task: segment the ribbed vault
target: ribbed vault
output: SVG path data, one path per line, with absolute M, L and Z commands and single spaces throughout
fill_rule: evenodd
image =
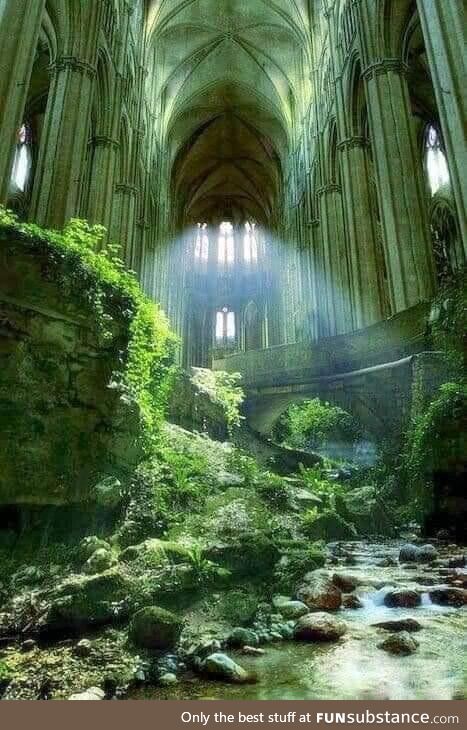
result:
M 302 49 L 307 48 L 308 19 L 305 0 L 193 0 L 154 0 L 149 9 L 149 41 L 157 77 L 153 81 L 158 103 L 160 130 L 171 151 L 172 189 L 180 220 L 189 222 L 227 217 L 254 218 L 261 221 L 271 221 L 276 207 L 281 184 L 281 160 L 288 150 L 298 82 L 304 69 L 301 65 Z

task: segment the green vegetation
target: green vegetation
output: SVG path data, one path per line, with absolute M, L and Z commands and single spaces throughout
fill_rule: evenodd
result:
M 34 224 L 22 223 L 12 214 L 0 205 L 0 231 L 13 232 L 34 250 L 45 253 L 57 264 L 64 281 L 80 292 L 96 314 L 102 337 L 109 340 L 113 337 L 114 313 L 116 308 L 120 317 L 128 322 L 129 337 L 123 372 L 115 374 L 115 387 L 121 388 L 122 396 L 136 402 L 139 408 L 144 428 L 144 445 L 148 448 L 153 441 L 162 420 L 173 373 L 173 359 L 177 341 L 170 328 L 166 317 L 159 307 L 144 295 L 134 274 L 126 270 L 124 264 L 117 255 L 118 246 L 104 243 L 105 229 L 101 226 L 90 226 L 86 221 L 72 219 L 62 232 L 45 230 Z
M 355 420 L 345 410 L 316 398 L 300 404 L 293 404 L 280 419 L 274 430 L 274 437 L 280 442 L 296 448 L 307 448 L 313 450 L 319 449 L 324 446 L 326 442 L 341 441 L 354 444 L 361 435 L 360 429 Z
M 195 368 L 192 378 L 193 385 L 198 388 L 200 392 L 208 395 L 214 404 L 220 406 L 224 414 L 228 427 L 231 432 L 233 428 L 240 426 L 242 418 L 240 414 L 240 408 L 244 399 L 244 394 L 239 384 L 241 377 L 239 374 L 232 374 L 222 371 L 214 371 L 207 369 Z

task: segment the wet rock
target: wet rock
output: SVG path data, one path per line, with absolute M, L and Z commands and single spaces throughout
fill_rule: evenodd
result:
M 316 571 L 305 576 L 306 583 L 300 587 L 297 593 L 297 598 L 301 601 L 308 607 L 314 610 L 325 611 L 332 611 L 337 610 L 341 607 L 342 599 L 342 592 L 328 577 Z
M 342 597 L 342 607 L 344 608 L 356 610 L 362 608 L 363 608 L 363 604 L 360 598 L 353 594 L 349 594 Z
M 108 570 L 114 566 L 116 562 L 116 560 L 112 553 L 107 548 L 100 548 L 93 553 L 86 562 L 83 568 L 83 572 L 89 575 L 94 575 L 102 573 Z
M 283 617 L 287 619 L 297 619 L 309 612 L 309 608 L 301 601 L 294 601 L 281 596 L 277 596 L 273 598 L 273 604 Z
M 338 587 L 342 592 L 346 593 L 350 593 L 356 589 L 361 583 L 360 579 L 354 576 L 347 574 L 338 573 L 334 573 L 332 577 L 332 581 L 334 585 Z
M 467 590 L 462 588 L 452 587 L 439 587 L 429 592 L 429 595 L 432 602 L 438 605 L 446 606 L 459 607 L 467 605 Z
M 390 591 L 387 593 L 384 599 L 384 603 L 387 607 L 392 608 L 404 607 L 405 608 L 415 608 L 421 604 L 421 596 L 415 591 L 407 589 L 399 589 Z
M 135 645 L 142 648 L 153 650 L 165 650 L 173 648 L 177 643 L 179 639 L 183 625 L 181 620 L 174 614 L 159 607 L 153 606 L 141 610 L 132 618 L 129 629 L 129 636 Z
M 250 629 L 238 627 L 231 632 L 227 638 L 227 643 L 230 647 L 235 648 L 240 648 L 246 645 L 254 646 L 258 646 L 259 642 L 257 633 Z
M 217 653 L 207 657 L 203 663 L 202 668 L 203 673 L 209 677 L 215 679 L 238 684 L 244 684 L 252 681 L 252 677 L 247 671 L 225 654 Z
M 377 567 L 381 567 L 385 568 L 390 567 L 394 567 L 398 565 L 398 561 L 397 560 L 393 558 L 388 556 L 383 558 L 376 563 Z
M 377 646 L 385 651 L 392 654 L 401 656 L 413 654 L 418 649 L 419 644 L 408 632 L 401 632 L 390 636 Z
M 429 544 L 418 546 L 414 544 L 407 544 L 402 546 L 399 555 L 399 563 L 424 562 L 429 562 L 433 561 L 438 557 L 438 553 L 436 549 L 433 545 Z
M 422 628 L 421 624 L 413 618 L 409 618 L 405 619 L 395 620 L 390 620 L 377 623 L 371 626 L 395 633 L 402 632 L 407 632 L 411 633 L 416 632 L 421 630 Z
M 83 692 L 74 694 L 69 697 L 68 700 L 81 700 L 85 701 L 98 700 L 104 700 L 105 696 L 104 691 L 99 688 L 92 687 Z
M 74 646 L 73 653 L 77 656 L 81 658 L 86 658 L 91 654 L 92 648 L 92 642 L 87 639 L 82 639 Z
M 294 630 L 294 638 L 301 641 L 320 642 L 335 641 L 342 637 L 346 632 L 347 628 L 346 622 L 324 613 L 311 613 L 299 619 Z

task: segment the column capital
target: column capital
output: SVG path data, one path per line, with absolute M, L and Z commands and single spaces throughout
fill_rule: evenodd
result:
M 408 72 L 408 66 L 401 60 L 397 58 L 387 58 L 385 59 L 380 59 L 372 63 L 364 70 L 362 75 L 366 80 L 370 80 L 378 76 L 393 73 L 399 75 L 406 75 Z
M 96 76 L 96 69 L 93 65 L 86 61 L 73 56 L 61 56 L 49 67 L 52 74 L 56 74 L 64 70 L 70 70 L 88 76 L 92 79 Z
M 348 150 L 356 148 L 360 148 L 363 149 L 369 146 L 369 140 L 365 137 L 356 135 L 342 140 L 336 145 L 339 150 Z

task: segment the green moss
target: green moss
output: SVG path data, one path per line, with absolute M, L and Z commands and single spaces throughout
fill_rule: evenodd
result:
M 121 373 L 115 373 L 114 386 L 121 389 L 122 397 L 136 401 L 140 411 L 144 435 L 143 441 L 146 448 L 152 444 L 161 422 L 171 382 L 174 354 L 177 341 L 170 329 L 167 319 L 161 309 L 144 295 L 134 273 L 127 271 L 123 263 L 116 255 L 116 246 L 102 244 L 105 231 L 101 226 L 91 226 L 84 221 L 72 219 L 62 232 L 46 230 L 32 224 L 20 223 L 14 215 L 0 206 L 0 231 L 13 234 L 38 253 L 45 252 L 56 265 L 64 283 L 80 292 L 95 312 L 103 339 L 111 339 L 115 316 L 128 323 L 128 346 Z
M 244 394 L 238 383 L 242 377 L 237 373 L 232 374 L 222 371 L 215 371 L 196 368 L 192 377 L 193 385 L 201 392 L 209 396 L 213 403 L 221 407 L 224 413 L 228 426 L 230 430 L 240 425 L 241 421 L 240 408 L 244 400 Z

